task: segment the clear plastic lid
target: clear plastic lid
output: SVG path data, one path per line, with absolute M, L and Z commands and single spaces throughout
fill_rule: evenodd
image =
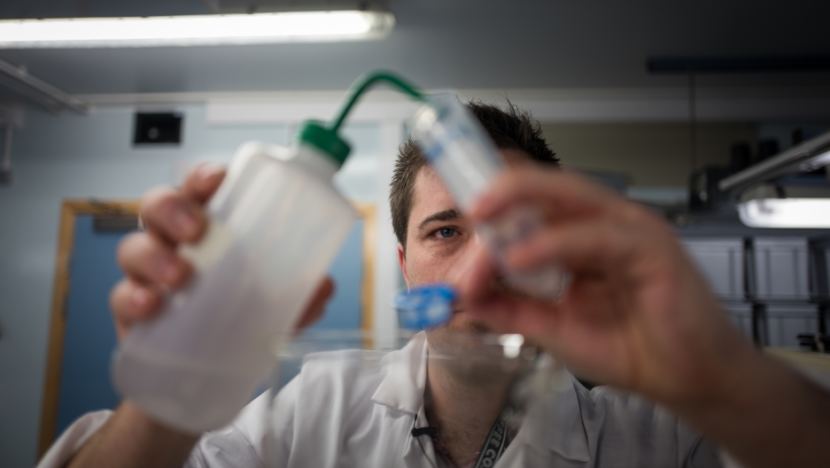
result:
M 410 120 L 411 134 L 432 167 L 438 171 L 450 191 L 463 209 L 467 209 L 504 167 L 504 161 L 487 133 L 454 94 L 438 94 L 429 96 L 425 104 L 421 106 Z

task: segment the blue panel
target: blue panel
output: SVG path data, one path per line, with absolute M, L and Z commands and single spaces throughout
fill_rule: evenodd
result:
M 78 417 L 88 411 L 114 407 L 120 401 L 110 383 L 110 356 L 116 345 L 116 338 L 108 303 L 109 291 L 121 276 L 115 260 L 116 245 L 126 232 L 107 233 L 93 232 L 93 216 L 84 215 L 76 217 L 74 243 L 72 247 L 70 266 L 70 284 L 66 310 L 66 324 L 60 382 L 57 429 L 59 434 Z
M 335 293 L 328 305 L 324 316 L 310 329 L 317 330 L 346 329 L 350 330 L 361 329 L 362 315 L 361 298 L 363 274 L 363 230 L 364 222 L 360 220 L 355 224 L 330 268 L 329 273 L 335 284 Z

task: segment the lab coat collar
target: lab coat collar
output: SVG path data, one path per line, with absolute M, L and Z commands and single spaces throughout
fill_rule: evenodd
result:
M 419 332 L 400 350 L 393 351 L 384 356 L 382 360 L 383 377 L 372 398 L 373 402 L 413 415 L 417 415 L 423 404 L 423 397 L 425 388 L 427 355 L 426 336 L 424 332 Z

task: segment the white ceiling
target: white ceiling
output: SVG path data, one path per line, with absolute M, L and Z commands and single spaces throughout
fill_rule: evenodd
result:
M 386 40 L 372 42 L 224 47 L 66 50 L 0 50 L 0 59 L 28 67 L 31 73 L 73 94 L 252 91 L 342 89 L 364 71 L 380 67 L 395 69 L 429 88 L 601 88 L 678 86 L 686 83 L 684 77 L 648 75 L 645 70 L 645 58 L 658 55 L 733 56 L 830 54 L 830 36 L 827 30 L 830 2 L 823 0 L 669 0 L 592 1 L 580 0 L 391 0 L 390 7 L 397 17 L 397 27 Z M 205 13 L 216 0 L 163 1 L 69 0 L 4 0 L 0 5 L 0 17 L 139 15 Z M 701 77 L 700 85 L 775 85 L 797 87 L 830 84 L 830 73 Z

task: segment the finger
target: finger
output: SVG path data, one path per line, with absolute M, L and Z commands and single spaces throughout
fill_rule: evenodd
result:
M 160 313 L 162 302 L 162 295 L 156 290 L 126 277 L 117 283 L 110 294 L 110 307 L 113 315 L 117 336 L 121 339 L 125 336 L 131 325 L 136 322 L 150 319 Z
M 333 296 L 335 288 L 334 282 L 327 276 L 318 286 L 314 292 L 308 304 L 299 320 L 296 329 L 300 330 L 311 325 L 321 318 L 329 299 Z
M 189 278 L 192 273 L 192 269 L 189 263 L 177 255 L 170 245 L 150 233 L 132 233 L 119 244 L 117 252 L 117 261 L 127 276 L 133 278 L 142 283 L 154 286 L 163 286 L 173 288 L 181 287 Z
M 141 217 L 146 229 L 153 232 L 168 242 L 175 244 L 185 242 L 193 242 L 199 239 L 206 226 L 206 219 L 202 207 L 194 200 L 186 196 L 181 192 L 167 188 L 160 188 L 150 191 L 143 199 L 141 209 Z
M 514 244 L 506 252 L 505 259 L 508 269 L 520 271 L 530 271 L 554 264 L 558 264 L 572 271 L 601 270 L 614 267 L 630 254 L 634 247 L 630 238 L 620 225 L 604 221 L 591 220 L 591 222 L 562 224 L 549 226 L 544 229 L 539 229 L 523 242 Z
M 543 207 L 559 215 L 565 215 L 587 211 L 612 209 L 620 203 L 622 199 L 600 186 L 578 175 L 565 171 L 523 166 L 508 170 L 496 179 L 491 186 L 475 203 L 469 215 L 475 220 L 487 220 L 498 216 L 518 203 L 530 204 Z
M 223 166 L 211 163 L 206 163 L 200 165 L 188 174 L 181 189 L 182 193 L 186 196 L 202 204 L 206 203 L 213 195 L 224 179 L 227 170 Z

